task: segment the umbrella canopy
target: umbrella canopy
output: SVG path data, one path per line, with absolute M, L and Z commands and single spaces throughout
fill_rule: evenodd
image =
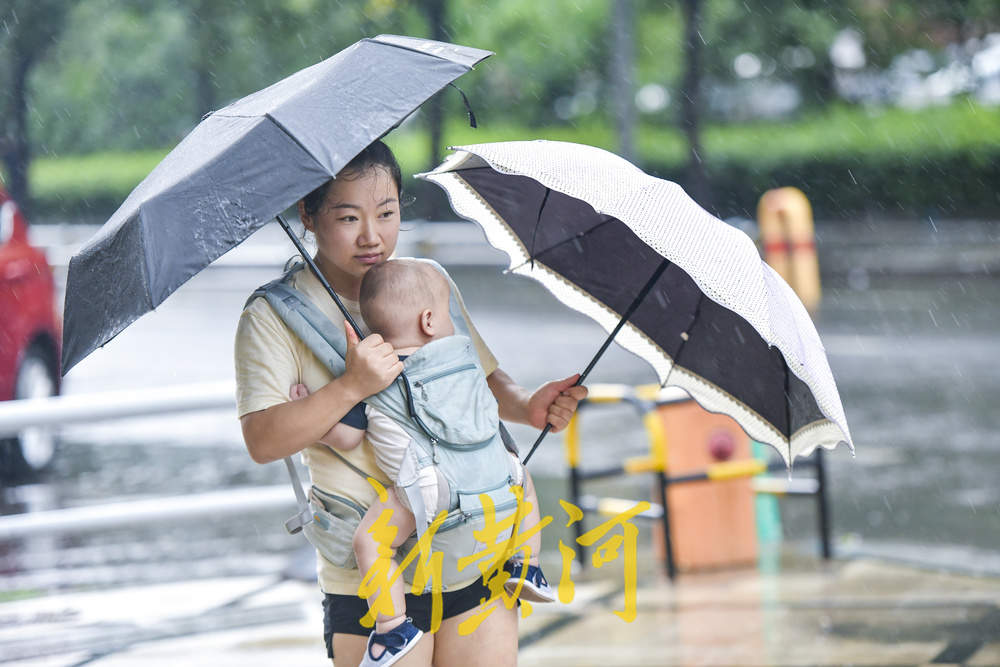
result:
M 751 238 L 700 208 L 677 184 L 651 177 L 618 156 L 593 147 L 560 142 L 532 141 L 461 146 L 437 170 L 418 176 L 445 188 L 455 212 L 482 225 L 490 243 L 510 256 L 510 272 L 535 278 L 568 306 L 593 318 L 608 332 L 618 332 L 615 341 L 652 364 L 662 384 L 680 386 L 706 409 L 731 415 L 752 438 L 778 448 L 787 463 L 818 448 L 852 442 L 839 396 L 816 327 L 792 289 L 761 259 Z
M 63 373 L 145 313 L 156 307 L 182 284 L 312 190 L 337 174 L 356 154 L 404 120 L 418 105 L 491 54 L 487 51 L 429 40 L 384 35 L 358 42 L 335 55 L 207 116 L 135 189 L 117 211 L 69 263 L 64 315 Z

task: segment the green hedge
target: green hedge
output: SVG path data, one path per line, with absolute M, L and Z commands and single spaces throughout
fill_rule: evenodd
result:
M 1000 219 L 1000 145 L 988 151 L 958 151 L 940 155 L 913 157 L 892 153 L 880 156 L 836 156 L 789 160 L 775 165 L 762 165 L 747 161 L 730 160 L 709 162 L 706 169 L 711 199 L 701 204 L 721 217 L 737 216 L 755 219 L 757 201 L 765 190 L 785 186 L 794 186 L 802 190 L 811 202 L 815 219 L 848 219 L 866 215 L 895 218 L 932 216 L 946 218 L 976 217 Z M 409 209 L 410 216 L 433 218 L 447 213 L 447 202 L 436 185 L 415 181 L 409 192 L 415 198 Z M 688 186 L 685 171 L 676 164 L 647 164 L 642 165 L 650 174 Z
M 867 214 L 896 216 L 980 216 L 1000 218 L 1000 110 L 963 102 L 917 112 L 897 109 L 875 111 L 836 105 L 821 113 L 795 120 L 707 127 L 704 132 L 705 162 L 711 193 L 710 208 L 720 215 L 754 217 L 756 202 L 766 189 L 793 184 L 803 190 L 811 201 L 817 218 L 835 219 Z M 165 154 L 165 150 L 36 159 L 31 171 L 35 212 L 44 217 L 107 217 Z M 542 138 L 580 142 L 614 150 L 614 132 L 603 122 L 532 129 L 484 121 L 474 130 L 455 117 L 445 130 L 444 146 L 508 140 Z M 683 136 L 673 127 L 644 123 L 636 134 L 640 165 L 652 174 L 685 184 Z M 407 175 L 428 169 L 428 138 L 421 130 L 403 127 L 387 138 Z M 453 217 L 443 196 L 435 185 L 407 178 L 407 188 L 414 201 L 409 208 L 409 217 Z
M 762 192 L 775 187 L 796 186 L 810 199 L 816 219 L 843 219 L 865 215 L 896 217 L 1000 217 L 1000 146 L 988 150 L 963 150 L 942 154 L 912 157 L 904 154 L 854 155 L 791 159 L 780 164 L 763 166 L 744 161 L 729 160 L 709 163 L 706 170 L 711 194 L 710 208 L 719 215 L 755 218 L 756 204 Z M 650 172 L 660 177 L 686 184 L 686 176 L 677 165 L 645 165 Z
M 764 165 L 734 159 L 709 161 L 706 168 L 712 198 L 707 207 L 721 216 L 755 217 L 756 202 L 765 190 L 790 185 L 802 189 L 812 204 L 815 216 L 820 219 L 843 219 L 865 214 L 895 217 L 920 216 L 1000 218 L 1000 145 L 986 150 L 960 150 L 949 153 L 912 157 L 906 154 L 854 155 L 791 159 L 775 165 Z M 38 217 L 60 219 L 107 218 L 122 202 L 148 169 L 118 178 L 75 180 L 68 176 L 37 184 L 32 212 Z M 407 179 L 407 217 L 441 218 L 452 217 L 445 198 L 437 186 L 419 180 Z M 643 167 L 651 174 L 686 185 L 686 175 L 678 164 L 643 163 Z
M 122 203 L 131 191 L 167 154 L 168 150 L 148 150 L 150 151 L 97 153 L 87 155 L 37 158 L 31 165 L 30 176 L 32 192 L 32 212 L 34 216 L 50 217 L 59 219 L 106 218 Z

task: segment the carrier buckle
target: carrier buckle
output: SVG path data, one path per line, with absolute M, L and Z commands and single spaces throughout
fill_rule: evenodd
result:
M 304 507 L 296 514 L 285 521 L 284 525 L 287 532 L 292 535 L 297 534 L 302 531 L 304 527 L 314 521 L 313 513 L 309 507 Z

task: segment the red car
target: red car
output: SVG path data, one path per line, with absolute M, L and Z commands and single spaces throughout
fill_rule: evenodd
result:
M 51 270 L 42 251 L 28 243 L 26 222 L 15 202 L 0 187 L 0 400 L 32 398 L 56 395 L 59 391 L 60 323 L 55 306 L 55 286 Z M 9 480 L 37 474 L 46 468 L 54 457 L 56 440 L 52 429 L 28 428 L 16 437 L 0 440 L 0 475 Z

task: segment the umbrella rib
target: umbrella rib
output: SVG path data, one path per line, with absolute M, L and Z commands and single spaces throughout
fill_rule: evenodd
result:
M 590 234 L 602 226 L 610 223 L 616 219 L 612 218 L 607 218 L 591 228 L 564 239 L 534 254 L 530 255 L 528 260 L 508 270 L 511 271 L 516 271 L 522 267 L 530 263 L 533 267 L 535 260 L 540 258 L 547 253 L 552 251 L 566 244 Z
M 263 117 L 268 119 L 270 121 L 290 139 L 307 155 L 315 161 L 318 166 L 323 167 L 323 165 L 309 149 L 290 131 L 280 122 L 269 113 L 265 113 Z
M 375 43 L 384 46 L 390 46 L 403 50 L 431 57 L 450 63 L 465 67 L 467 71 L 471 71 L 474 66 L 469 66 L 443 56 L 418 49 L 393 42 L 385 42 L 372 38 L 366 38 L 360 41 Z M 477 64 L 490 55 L 486 55 L 475 64 Z
M 534 248 L 538 230 L 541 222 L 543 211 L 551 192 L 550 188 L 546 187 L 536 218 L 536 222 L 532 234 L 530 256 L 531 254 L 530 261 L 533 269 L 536 255 L 535 256 Z
M 789 454 L 789 475 L 791 475 L 791 443 L 793 430 L 792 427 L 790 413 L 790 379 L 789 374 L 790 372 L 788 364 L 780 350 L 779 351 L 784 367 L 784 385 L 785 407 L 785 412 Z
M 682 351 L 686 345 L 690 338 L 690 331 L 694 326 L 699 317 L 703 302 L 705 298 L 704 293 L 700 292 L 690 321 L 683 332 L 680 335 L 681 341 L 676 351 L 673 355 L 673 362 L 669 371 L 666 379 L 661 386 L 666 386 L 669 380 L 669 375 L 673 368 L 679 364 Z

